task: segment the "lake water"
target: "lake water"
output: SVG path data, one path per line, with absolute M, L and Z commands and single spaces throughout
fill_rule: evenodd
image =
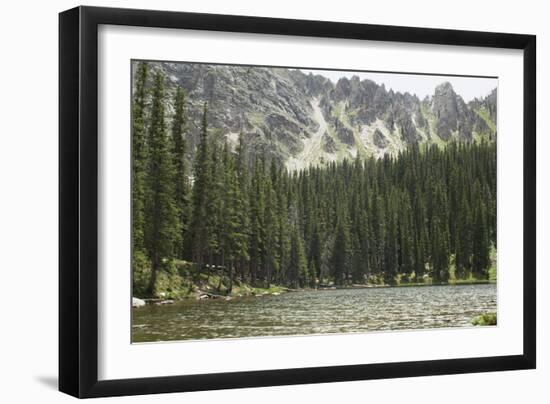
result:
M 249 337 L 359 332 L 471 326 L 471 318 L 486 312 L 497 312 L 497 295 L 496 284 L 476 285 L 462 285 L 348 289 L 290 292 L 275 296 L 247 297 L 234 299 L 230 301 L 216 300 L 184 300 L 171 305 L 157 306 L 152 305 L 133 310 L 133 342 Z

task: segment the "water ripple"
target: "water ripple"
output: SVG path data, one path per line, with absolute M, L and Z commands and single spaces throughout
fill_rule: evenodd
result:
M 133 310 L 133 322 L 132 333 L 134 342 L 267 336 L 296 335 L 357 332 L 469 326 L 472 318 L 484 312 L 496 312 L 496 284 L 482 285 L 436 286 L 392 288 L 352 289 L 296 292 L 258 298 L 245 298 L 228 301 L 206 300 L 200 301 L 188 300 L 165 306 L 149 306 Z

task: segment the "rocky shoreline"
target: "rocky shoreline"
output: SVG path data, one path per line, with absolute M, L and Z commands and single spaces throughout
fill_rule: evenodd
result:
M 246 293 L 240 293 L 224 295 L 203 290 L 198 290 L 191 295 L 183 298 L 174 299 L 161 296 L 158 298 L 142 298 L 132 297 L 132 307 L 135 308 L 143 307 L 147 305 L 155 305 L 160 306 L 173 304 L 177 301 L 189 299 L 202 300 L 217 300 L 230 301 L 237 298 L 249 297 L 276 296 L 286 292 L 311 291 L 322 291 L 344 289 L 363 289 L 382 288 L 405 287 L 436 286 L 446 286 L 450 285 L 455 286 L 477 284 L 485 284 L 496 283 L 496 281 L 488 280 L 476 280 L 474 281 L 467 281 L 448 283 L 405 283 L 396 285 L 380 284 L 357 284 L 346 286 L 323 285 L 316 288 L 294 289 L 279 287 L 274 287 L 267 289 L 261 289 L 249 291 Z

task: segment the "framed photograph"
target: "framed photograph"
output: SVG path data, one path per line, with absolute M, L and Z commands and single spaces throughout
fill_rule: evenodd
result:
M 526 35 L 158 11 L 80 7 L 59 14 L 60 140 L 60 253 L 59 390 L 79 398 L 524 369 L 536 368 L 535 219 L 536 36 Z

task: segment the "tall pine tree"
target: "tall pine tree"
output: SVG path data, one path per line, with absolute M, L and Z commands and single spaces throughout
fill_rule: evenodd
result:
M 176 205 L 178 212 L 178 217 L 180 232 L 176 241 L 176 248 L 175 252 L 178 257 L 189 259 L 190 255 L 186 247 L 185 238 L 189 227 L 190 209 L 190 187 L 188 175 L 186 132 L 187 118 L 186 119 L 184 93 L 181 87 L 178 86 L 174 98 L 174 106 L 175 112 L 172 124 L 173 164 L 175 169 L 174 186 Z
M 147 92 L 146 87 L 148 76 L 148 64 L 144 62 L 139 62 L 135 72 L 135 85 L 132 108 L 132 120 L 133 124 L 132 129 L 132 222 L 133 226 L 132 239 L 132 245 L 134 254 L 143 254 L 144 248 L 145 212 L 144 213 L 145 200 L 147 163 L 146 142 L 146 102 Z
M 203 271 L 203 267 L 208 250 L 210 234 L 206 225 L 208 218 L 207 204 L 211 185 L 210 150 L 209 145 L 207 115 L 207 104 L 205 103 L 203 109 L 202 126 L 200 140 L 195 158 L 194 167 L 194 180 L 192 192 L 192 217 L 188 234 L 189 240 L 189 244 L 192 250 L 192 259 L 196 266 L 197 275 Z
M 154 293 L 157 274 L 164 259 L 172 258 L 174 251 L 174 241 L 178 239 L 180 231 L 174 192 L 174 170 L 169 138 L 166 131 L 165 114 L 165 92 L 164 75 L 160 72 L 156 72 L 152 94 L 151 119 L 148 140 L 149 151 L 148 172 L 147 178 L 148 183 L 145 207 L 145 243 L 151 262 L 151 276 L 149 286 L 149 292 Z

